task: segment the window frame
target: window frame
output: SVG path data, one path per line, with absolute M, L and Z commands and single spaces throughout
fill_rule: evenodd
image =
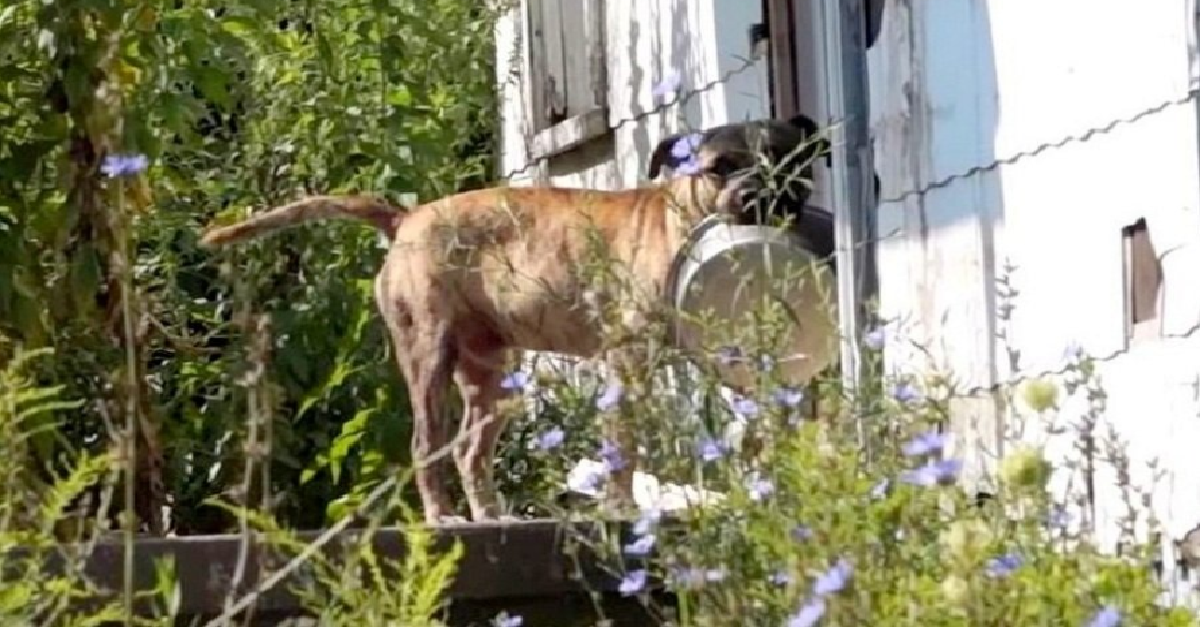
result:
M 569 151 L 610 132 L 608 93 L 606 23 L 605 0 L 522 0 L 522 15 L 530 41 L 525 67 L 527 78 L 526 107 L 525 114 L 532 133 L 529 145 L 529 158 L 534 161 L 544 160 Z M 565 2 L 582 5 L 582 13 L 594 17 L 587 24 L 587 37 L 590 42 L 585 61 L 573 65 L 564 63 L 562 80 L 569 85 L 587 85 L 591 94 L 579 111 L 570 111 L 570 103 L 562 103 L 566 115 L 557 120 L 550 109 L 553 97 L 562 93 L 556 84 L 553 93 L 549 82 L 560 77 L 551 73 L 548 64 L 555 59 L 565 59 L 562 35 L 559 7 Z M 565 73 L 585 67 L 588 75 L 585 83 Z
M 1160 256 L 1155 248 L 1146 219 L 1143 217 L 1121 228 L 1122 252 L 1122 299 L 1124 310 L 1125 336 L 1127 345 L 1158 337 L 1161 329 L 1164 274 Z

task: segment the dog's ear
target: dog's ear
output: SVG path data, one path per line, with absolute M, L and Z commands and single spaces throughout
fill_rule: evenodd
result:
M 711 142 L 716 138 L 718 130 L 711 129 L 707 131 L 688 131 L 674 134 L 665 138 L 658 143 L 652 153 L 648 171 L 650 179 L 657 177 L 664 165 L 674 168 L 678 168 L 694 156 L 700 147 Z M 675 153 L 676 146 L 686 140 L 692 156 L 683 159 Z
M 819 131 L 819 127 L 813 119 L 804 114 L 797 114 L 788 120 L 789 124 L 802 130 L 806 136 L 816 135 Z
M 674 166 L 672 155 L 672 147 L 684 137 L 685 133 L 678 133 L 665 138 L 658 143 L 652 153 L 648 170 L 648 175 L 650 179 L 655 179 L 665 165 L 669 165 Z
M 818 124 L 811 118 L 803 114 L 798 114 L 788 119 L 788 124 L 802 130 L 806 138 L 813 141 L 812 148 L 813 152 L 818 156 L 824 155 L 827 165 L 832 167 L 832 144 L 825 138 L 820 136 L 820 129 Z

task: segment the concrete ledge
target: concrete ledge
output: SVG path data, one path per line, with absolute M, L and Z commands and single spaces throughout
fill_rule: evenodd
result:
M 437 528 L 435 546 L 440 550 L 459 540 L 464 548 L 450 593 L 451 615 L 476 624 L 502 610 L 526 614 L 526 625 L 559 625 L 564 618 L 582 619 L 579 614 L 591 608 L 593 595 L 611 600 L 614 625 L 650 625 L 639 602 L 614 595 L 618 581 L 600 568 L 585 546 L 578 546 L 578 559 L 568 552 L 568 535 L 598 539 L 602 524 L 585 522 L 567 524 L 556 520 L 448 524 Z M 136 589 L 149 591 L 155 583 L 155 561 L 170 559 L 174 562 L 180 597 L 180 614 L 185 618 L 204 619 L 220 614 L 230 593 L 243 541 L 238 535 L 138 538 L 134 553 Z M 257 626 L 306 615 L 293 589 L 312 576 L 302 567 L 262 594 L 254 607 L 254 621 Z M 101 589 L 119 597 L 123 581 L 124 546 L 119 539 L 98 542 L 82 570 Z M 260 574 L 274 572 L 295 555 L 295 551 L 281 552 L 263 543 L 250 544 L 240 593 L 252 590 Z M 405 539 L 399 528 L 377 529 L 372 540 L 377 555 L 390 562 L 404 559 Z M 334 558 L 342 548 L 360 543 L 365 530 L 357 529 L 338 533 L 319 553 Z M 65 564 L 61 556 L 47 557 L 50 571 L 60 573 Z M 322 534 L 318 531 L 295 533 L 302 542 L 310 542 Z

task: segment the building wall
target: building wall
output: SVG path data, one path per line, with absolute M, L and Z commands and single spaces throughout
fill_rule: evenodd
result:
M 750 51 L 748 32 L 750 25 L 761 20 L 760 3 L 743 0 L 647 0 L 636 2 L 605 2 L 605 55 L 608 78 L 609 133 L 574 150 L 551 158 L 547 166 L 549 181 L 558 185 L 585 185 L 603 188 L 629 187 L 645 181 L 649 155 L 661 137 L 690 128 L 702 128 L 741 119 L 767 116 L 769 109 L 764 62 L 682 103 L 665 108 L 662 112 L 645 115 L 663 101 L 652 94 L 653 88 L 673 71 L 680 73 L 682 95 L 740 67 Z M 524 167 L 530 160 L 528 131 L 525 110 L 528 94 L 521 79 L 526 76 L 522 16 L 531 0 L 525 0 L 501 23 L 497 34 L 500 80 L 506 85 L 503 112 L 503 175 Z M 533 176 L 515 177 L 514 184 L 530 180 Z
M 1200 522 L 1200 458 L 1190 451 L 1200 435 L 1200 344 L 1192 330 L 1200 321 L 1200 290 L 1193 289 L 1200 266 L 1200 162 L 1197 155 L 1197 109 L 1194 103 L 1171 107 L 1105 133 L 961 179 L 929 192 L 883 203 L 879 210 L 878 257 L 882 304 L 887 314 L 907 320 L 912 338 L 932 349 L 933 363 L 909 351 L 890 355 L 895 369 L 938 368 L 952 371 L 965 387 L 990 387 L 1008 380 L 1063 367 L 1071 346 L 1105 359 L 1097 369 L 1108 398 L 1099 433 L 1111 425 L 1128 446 L 1136 482 L 1149 480 L 1146 465 L 1156 458 L 1162 477 L 1156 490 L 1155 510 L 1175 539 Z M 1136 113 L 1187 94 L 1196 84 L 1193 4 L 1182 0 L 1148 3 L 1129 0 L 891 0 L 879 42 L 871 54 L 872 105 L 876 161 L 885 201 L 945 178 Z M 1165 274 L 1157 321 L 1146 338 L 1126 339 L 1122 228 L 1144 217 Z M 958 429 L 978 472 L 1010 441 L 1023 406 L 999 404 L 993 396 L 982 394 L 960 405 Z M 1123 509 L 1112 465 L 1100 460 L 1093 475 L 1098 523 L 1107 531 Z M 1048 443 L 1050 452 L 1061 460 L 1079 459 L 1077 431 L 1042 438 L 1032 429 L 1024 438 Z M 1090 407 L 1078 394 L 1055 415 L 1060 423 L 1074 421 Z M 1018 294 L 1006 300 L 1001 282 L 1007 279 Z
M 1156 513 L 1174 539 L 1200 522 L 1200 457 L 1190 453 L 1200 434 L 1200 340 L 1191 331 L 1200 321 L 1200 291 L 1191 287 L 1200 264 L 1200 160 L 1197 149 L 1197 110 L 1194 104 L 1171 107 L 1131 124 L 916 194 L 906 193 L 1184 95 L 1197 85 L 1193 0 L 1146 2 L 1131 0 L 888 0 L 878 41 L 869 52 L 875 166 L 881 182 L 877 255 L 881 306 L 928 355 L 892 344 L 888 360 L 895 370 L 946 370 L 973 393 L 956 404 L 956 429 L 973 478 L 988 470 L 1017 437 L 1044 444 L 1059 461 L 1078 459 L 1076 435 L 1043 435 L 1026 409 L 989 392 L 1004 382 L 1063 367 L 1072 346 L 1106 358 L 1097 373 L 1107 394 L 1100 433 L 1110 424 L 1127 445 L 1137 483 L 1147 478 L 1146 465 L 1154 458 L 1162 475 L 1154 492 Z M 610 132 L 512 180 L 612 188 L 644 182 L 648 155 L 659 139 L 686 126 L 703 127 L 769 113 L 765 69 L 743 73 L 689 101 L 633 123 L 624 121 L 656 106 L 651 88 L 673 70 L 681 72 L 684 93 L 738 66 L 749 49 L 747 27 L 760 20 L 759 3 L 742 0 L 648 0 L 604 3 Z M 1164 284 L 1156 337 L 1127 339 L 1121 228 L 1144 217 L 1163 268 Z M 509 80 L 504 108 L 504 175 L 529 163 L 525 85 Z M 1096 488 L 1093 515 L 1105 530 L 1123 508 L 1110 464 L 1098 460 L 1088 479 Z M 511 71 L 524 77 L 520 13 L 515 13 L 498 31 L 502 81 Z M 1065 401 L 1054 417 L 1060 423 L 1077 422 L 1090 406 L 1080 393 Z M 822 98 L 809 92 L 802 99 L 819 119 L 825 118 Z M 812 21 L 813 1 L 799 21 Z M 819 74 L 821 63 L 800 64 Z M 1004 280 L 1018 292 L 1008 298 Z

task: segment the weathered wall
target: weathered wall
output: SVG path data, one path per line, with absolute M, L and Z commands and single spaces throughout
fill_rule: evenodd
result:
M 1155 493 L 1155 510 L 1175 539 L 1200 522 L 1200 458 L 1190 452 L 1200 433 L 1200 340 L 1180 338 L 1200 323 L 1200 291 L 1191 287 L 1200 259 L 1200 160 L 1197 153 L 1197 110 L 1194 104 L 1173 107 L 1112 131 L 916 194 L 905 193 L 1184 95 L 1198 83 L 1192 0 L 1147 3 L 1130 0 L 889 0 L 880 37 L 870 53 L 872 126 L 882 202 L 878 218 L 880 297 L 884 313 L 901 318 L 912 338 L 929 349 L 933 361 L 895 345 L 889 357 L 893 368 L 951 370 L 962 387 L 991 387 L 1014 378 L 1062 367 L 1069 346 L 1102 356 L 1118 355 L 1101 363 L 1099 373 L 1107 394 L 1104 420 L 1127 442 L 1138 482 L 1147 461 L 1156 457 L 1163 473 Z M 748 52 L 747 27 L 760 19 L 759 3 L 742 0 L 651 0 L 607 3 L 606 19 L 609 121 L 612 126 L 657 104 L 650 89 L 672 70 L 681 72 L 684 92 L 728 72 Z M 562 185 L 629 186 L 643 180 L 650 150 L 660 138 L 681 128 L 680 115 L 694 128 L 768 114 L 767 86 L 762 66 L 694 98 L 689 104 L 620 127 L 582 148 L 552 159 L 543 179 Z M 1163 266 L 1164 286 L 1155 337 L 1127 340 L 1121 228 L 1144 217 Z M 972 477 L 987 469 L 1013 435 L 1016 410 L 984 393 L 958 403 L 956 422 Z M 522 168 L 529 160 L 523 104 L 527 94 L 517 81 L 509 90 L 505 108 L 504 172 Z M 1109 523 L 1121 507 L 1111 471 L 1100 462 L 1093 474 L 1096 518 Z M 1076 456 L 1074 435 L 1040 438 L 1033 428 L 1023 433 L 1065 462 Z M 500 30 L 501 55 L 510 49 L 519 21 L 510 19 Z M 1059 421 L 1080 417 L 1087 404 L 1075 399 L 1060 409 Z M 809 91 L 802 100 L 817 118 L 824 118 L 822 97 Z M 999 282 L 1008 279 L 1017 291 L 1010 313 Z M 808 58 L 806 82 L 819 84 L 820 63 Z M 820 42 L 809 38 L 804 45 L 814 54 Z
M 763 62 L 688 100 L 686 104 L 672 106 L 634 122 L 622 122 L 651 110 L 661 102 L 651 90 L 674 70 L 680 73 L 682 95 L 744 65 L 742 59 L 749 55 L 748 27 L 762 18 L 758 3 L 741 0 L 649 0 L 636 2 L 606 2 L 606 51 L 610 134 L 579 149 L 549 160 L 550 180 L 558 185 L 591 185 L 603 188 L 631 186 L 645 180 L 649 154 L 660 138 L 687 128 L 702 128 L 735 120 L 765 116 L 769 110 Z M 522 168 L 530 161 L 527 124 L 523 115 L 528 95 L 520 79 L 506 81 L 503 132 L 503 174 Z M 520 10 L 502 23 L 498 33 L 501 81 L 510 76 L 511 61 L 518 65 L 518 76 L 524 76 L 525 54 L 513 55 L 514 42 L 522 28 Z
M 878 260 L 883 306 L 893 316 L 909 318 L 915 340 L 930 346 L 939 366 L 953 371 L 965 386 L 991 386 L 1011 378 L 1062 367 L 1069 346 L 1110 358 L 1098 369 L 1108 396 L 1105 419 L 1128 444 L 1136 481 L 1146 480 L 1145 464 L 1156 457 L 1162 474 L 1154 509 L 1175 539 L 1200 522 L 1200 459 L 1191 452 L 1200 435 L 1200 349 L 1197 339 L 1179 338 L 1200 322 L 1200 292 L 1193 287 L 1200 262 L 1200 163 L 1197 156 L 1197 112 L 1193 103 L 1172 107 L 1111 131 L 880 207 Z M 989 163 L 1186 95 L 1196 82 L 1193 7 L 1183 0 L 1149 3 L 1126 0 L 892 0 L 871 62 L 876 159 L 886 199 Z M 1163 266 L 1164 284 L 1156 336 L 1127 341 L 1121 228 L 1144 217 Z M 1001 446 L 996 433 L 1016 424 L 995 422 L 1006 411 L 985 397 L 962 405 L 960 429 L 979 467 Z M 1101 461 L 1095 473 L 1097 519 L 1108 531 L 1123 508 L 1111 466 Z M 1077 459 L 1078 438 L 1071 432 L 1045 440 L 1060 460 Z M 1017 291 L 1011 316 L 1001 316 L 1003 297 L 996 283 L 1007 276 Z M 1077 418 L 1088 404 L 1079 399 L 1064 406 L 1058 421 Z M 896 368 L 926 367 L 925 361 L 911 354 L 892 356 Z M 1015 370 L 1009 351 L 1020 352 Z

